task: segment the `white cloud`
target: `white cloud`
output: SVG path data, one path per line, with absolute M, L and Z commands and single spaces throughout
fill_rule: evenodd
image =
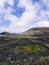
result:
M 45 20 L 41 21 L 40 21 L 34 24 L 36 28 L 37 27 L 49 27 L 49 21 L 45 21 L 47 20 L 43 21 Z
M 14 5 L 14 0 L 7 0 L 7 3 L 12 6 Z
M 23 12 L 22 16 L 19 18 L 17 16 L 11 14 L 12 11 L 14 11 L 14 9 L 12 8 L 14 3 L 13 0 L 9 0 L 7 1 L 7 0 L 0 0 L 0 12 L 1 14 L 4 14 L 3 20 L 10 20 L 11 23 L 8 28 L 7 28 L 8 27 L 0 26 L 0 31 L 9 31 L 9 32 L 16 32 L 17 33 L 17 32 L 22 32 L 32 27 L 39 27 L 40 26 L 41 27 L 42 26 L 42 27 L 48 27 L 49 26 L 49 21 L 47 21 L 47 19 L 49 17 L 49 10 L 47 10 L 47 13 L 46 10 L 42 10 L 41 7 L 42 4 L 39 4 L 38 2 L 36 4 L 33 4 L 31 1 L 31 0 L 19 0 L 18 4 L 17 4 L 18 7 L 22 7 L 22 8 L 25 7 L 25 12 Z M 49 1 L 48 0 L 44 0 L 42 1 L 43 4 L 46 5 L 46 8 L 48 4 L 47 3 L 49 3 Z M 4 7 L 6 1 L 9 5 L 12 6 L 12 7 L 9 7 L 6 9 Z M 0 20 L 2 22 L 1 17 Z M 36 21 L 34 22 L 34 21 Z M 36 23 L 35 22 L 36 22 Z
M 0 0 L 0 7 L 4 7 L 4 4 L 5 0 Z

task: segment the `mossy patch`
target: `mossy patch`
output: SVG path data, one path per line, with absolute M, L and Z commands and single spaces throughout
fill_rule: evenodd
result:
M 27 52 L 35 53 L 35 54 L 40 52 L 41 50 L 42 49 L 38 46 L 31 46 L 27 45 L 25 46 L 19 46 L 15 48 L 16 52 L 16 53 Z

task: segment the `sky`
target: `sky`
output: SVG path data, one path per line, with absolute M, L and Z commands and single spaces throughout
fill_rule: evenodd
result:
M 0 32 L 7 31 L 7 32 L 16 33 L 20 33 L 25 31 L 33 27 L 33 28 L 36 27 L 49 27 L 49 0 L 0 0 Z

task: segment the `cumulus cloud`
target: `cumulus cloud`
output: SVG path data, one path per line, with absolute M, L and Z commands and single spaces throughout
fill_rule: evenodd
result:
M 11 32 L 15 32 L 18 33 L 23 32 L 28 29 L 32 27 L 49 27 L 49 3 L 48 5 L 49 1 L 49 0 L 34 0 L 36 1 L 32 0 L 19 0 L 17 4 L 17 0 L 7 0 L 9 1 L 5 0 L 0 0 L 0 23 L 3 23 L 3 21 L 9 20 L 10 21 L 10 25 L 8 25 L 8 27 L 3 25 L 1 26 L 0 27 L 0 32 L 5 31 Z M 25 8 L 23 12 L 21 12 L 21 10 L 17 8 L 19 8 L 23 8 L 21 9 Z M 18 17 L 16 14 L 17 13 L 17 14 L 22 16 Z M 17 9 L 20 11 L 17 12 Z M 13 15 L 12 12 L 15 12 Z M 20 14 L 21 13 L 23 14 Z M 7 22 L 8 22 L 9 21 L 7 21 Z

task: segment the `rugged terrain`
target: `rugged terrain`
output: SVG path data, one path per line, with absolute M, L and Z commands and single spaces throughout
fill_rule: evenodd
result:
M 6 32 L 2 32 L 0 35 L 0 65 L 49 65 L 49 28 L 33 28 L 29 30 L 20 34 L 13 34 Z

